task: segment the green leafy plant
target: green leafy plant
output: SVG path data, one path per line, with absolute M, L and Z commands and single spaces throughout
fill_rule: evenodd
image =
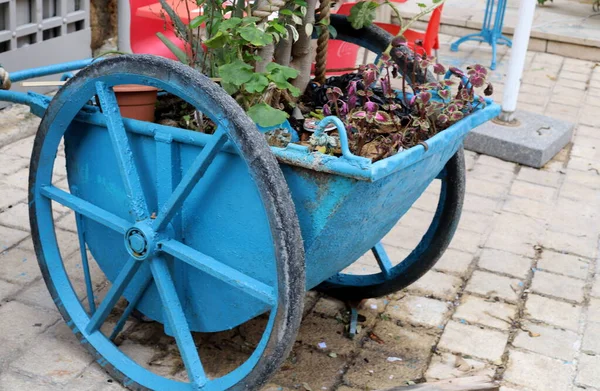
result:
M 197 7 L 203 9 L 203 15 L 192 18 L 190 24 L 185 25 L 164 0 L 160 0 L 178 38 L 184 43 L 183 49 L 175 42 L 170 41 L 161 33 L 159 37 L 178 59 L 211 77 L 236 99 L 255 123 L 263 127 L 275 127 L 289 118 L 291 111 L 296 111 L 291 125 L 302 134 L 306 124 L 297 118 L 298 113 L 318 120 L 329 114 L 338 116 L 345 124 L 352 153 L 377 161 L 418 144 L 424 144 L 427 139 L 450 126 L 484 105 L 486 101 L 475 94 L 475 88 L 483 88 L 486 95 L 492 93 L 492 85 L 487 82 L 487 70 L 478 65 L 469 68 L 466 73 L 454 68 L 448 71 L 431 57 L 421 55 L 416 46 L 413 51 L 392 49 L 407 44 L 402 36 L 412 23 L 442 4 L 446 0 L 432 0 L 431 4 L 418 3 L 421 11 L 408 21 L 404 20 L 389 0 L 379 3 L 372 0 L 361 1 L 352 8 L 349 19 L 353 27 L 359 29 L 374 23 L 377 8 L 383 5 L 391 6 L 401 24 L 400 32 L 380 58 L 378 63 L 361 67 L 358 72 L 340 76 L 345 82 L 335 86 L 319 86 L 326 101 L 320 104 L 304 100 L 309 92 L 304 90 L 310 78 L 310 67 L 313 60 L 312 35 L 327 29 L 332 38 L 337 33 L 329 24 L 327 18 L 315 20 L 316 0 L 257 0 L 251 7 L 243 0 L 237 0 L 227 6 L 222 0 L 196 0 Z M 302 142 L 314 150 L 330 154 L 341 154 L 339 138 L 334 133 L 310 137 L 306 136 Z M 435 73 L 454 80 L 407 85 L 405 74 L 410 72 L 415 80 L 415 72 L 425 74 L 431 69 Z M 267 140 L 277 146 L 283 146 L 290 142 L 292 136 L 283 128 L 277 128 L 266 134 Z M 203 120 L 200 113 L 183 115 L 179 123 L 205 125 L 210 130 L 214 125 Z M 415 63 L 411 69 L 400 69 L 389 53 L 398 57 L 410 53 L 410 57 L 400 63 Z M 398 92 L 392 88 L 392 80 L 402 74 L 402 89 Z
M 189 65 L 214 78 L 240 103 L 254 121 L 261 126 L 272 126 L 283 122 L 289 115 L 280 108 L 293 103 L 294 98 L 300 96 L 300 90 L 292 85 L 289 81 L 297 77 L 298 71 L 290 67 L 271 62 L 271 58 L 263 58 L 263 50 L 282 40 L 299 34 L 294 24 L 302 24 L 301 14 L 305 11 L 305 1 L 299 0 L 280 11 L 281 16 L 271 20 L 265 20 L 241 8 L 243 4 L 226 6 L 218 0 L 197 0 L 197 6 L 205 11 L 204 15 L 194 18 L 187 26 L 165 0 L 160 0 L 164 11 L 170 20 L 178 38 L 185 43 L 185 51 L 161 33 L 157 34 L 163 43 L 171 50 L 178 60 Z M 205 38 L 201 39 L 203 33 Z
M 447 0 L 433 0 L 430 6 L 424 3 L 417 3 L 421 11 L 408 21 L 405 21 L 394 4 L 389 0 L 385 0 L 382 2 L 378 2 L 370 0 L 365 1 L 360 1 L 352 7 L 348 19 L 351 23 L 353 28 L 358 29 L 372 25 L 376 17 L 376 10 L 381 6 L 389 6 L 400 23 L 401 29 L 397 36 L 402 36 L 407 29 L 416 21 L 425 15 L 430 13 L 436 8 L 442 5 Z
M 431 69 L 435 74 L 447 76 L 443 81 L 410 85 L 410 91 L 406 90 L 406 84 L 401 91 L 395 91 L 392 87 L 392 80 L 395 75 L 407 73 L 408 69 L 401 69 L 388 53 L 381 56 L 382 67 L 372 64 L 362 66 L 343 88 L 337 87 L 328 88 L 326 92 L 327 101 L 323 106 L 324 115 L 337 115 L 345 125 L 351 151 L 355 154 L 377 161 L 419 144 L 424 144 L 432 136 L 456 123 L 479 108 L 485 107 L 485 100 L 474 93 L 476 89 L 482 89 L 484 95 L 490 95 L 493 91 L 493 85 L 487 81 L 488 73 L 486 68 L 478 64 L 467 68 L 467 73 L 455 68 L 446 69 L 433 58 L 420 54 L 415 50 L 404 64 L 411 62 L 424 74 Z M 321 135 L 319 139 L 315 137 L 310 139 L 310 146 L 335 145 L 339 143 Z M 397 46 L 406 44 L 396 39 Z M 397 56 L 408 51 L 395 51 Z

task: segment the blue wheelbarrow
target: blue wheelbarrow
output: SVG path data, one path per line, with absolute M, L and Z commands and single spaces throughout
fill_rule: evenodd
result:
M 289 354 L 300 326 L 306 290 L 316 289 L 343 300 L 357 300 L 390 294 L 411 284 L 432 267 L 446 249 L 456 229 L 462 208 L 465 176 L 462 142 L 469 130 L 499 114 L 499 107 L 491 103 L 427 141 L 428 149 L 420 145 L 375 163 L 349 153 L 345 132 L 341 130 L 342 157 L 309 152 L 307 148 L 293 143 L 285 148 L 269 147 L 253 122 L 227 93 L 206 77 L 184 65 L 153 56 L 129 55 L 99 60 L 89 60 L 12 73 L 12 82 L 82 69 L 51 98 L 39 94 L 0 91 L 0 99 L 29 105 L 32 112 L 42 118 L 32 152 L 29 183 L 30 221 L 35 250 L 47 287 L 67 324 L 108 373 L 132 390 L 198 390 L 257 389 L 267 382 Z M 121 117 L 113 87 L 124 83 L 152 86 L 184 99 L 219 126 L 212 135 Z M 139 313 L 163 326 L 165 334 L 175 340 L 183 366 L 183 379 L 155 373 L 127 355 L 116 342 L 132 313 Z M 220 377 L 209 377 L 198 352 L 195 334 L 229 330 L 259 316 L 268 318 L 261 337 L 247 359 Z M 402 261 L 393 265 L 380 241 L 435 179 L 442 182 L 436 214 L 417 247 Z M 53 202 L 75 211 L 87 301 L 78 294 L 59 248 L 53 220 Z M 375 27 L 355 31 L 333 17 L 339 39 L 355 43 L 381 54 L 392 37 Z M 374 274 L 354 275 L 342 272 L 368 251 L 372 251 L 381 270 Z M 53 185 L 53 166 L 62 141 L 64 141 L 69 192 Z M 112 283 L 101 302 L 94 301 L 93 271 L 101 273 Z M 98 265 L 94 271 L 86 247 Z

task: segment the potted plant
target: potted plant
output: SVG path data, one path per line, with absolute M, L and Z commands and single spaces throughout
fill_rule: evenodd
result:
M 469 67 L 466 74 L 455 68 L 446 69 L 433 58 L 420 54 L 419 49 L 409 50 L 401 34 L 418 18 L 444 2 L 437 0 L 429 7 L 422 4 L 422 12 L 409 21 L 402 21 L 403 27 L 388 49 L 376 64 L 365 65 L 348 74 L 327 79 L 325 84 L 311 83 L 311 58 L 308 44 L 314 34 L 335 36 L 335 30 L 323 16 L 315 23 L 315 1 L 294 0 L 286 2 L 262 4 L 258 2 L 252 10 L 237 3 L 233 5 L 200 1 L 204 14 L 192 19 L 186 26 L 166 1 L 161 0 L 165 19 L 170 21 L 177 35 L 184 43 L 183 50 L 159 32 L 159 37 L 173 52 L 180 61 L 210 76 L 231 94 L 266 135 L 270 145 L 280 147 L 295 142 L 329 154 L 340 155 L 338 131 L 333 127 L 316 138 L 313 133 L 319 120 L 330 115 L 337 116 L 345 126 L 351 153 L 378 161 L 418 144 L 426 145 L 426 140 L 485 105 L 485 100 L 475 95 L 475 88 L 482 88 L 485 95 L 490 95 L 494 89 L 487 79 L 487 70 L 479 64 Z M 159 122 L 181 126 L 189 129 L 210 133 L 214 130 L 212 124 L 184 103 L 174 102 L 165 97 L 158 109 Z M 353 7 L 349 20 L 354 28 L 369 26 L 375 18 L 375 10 L 380 4 L 364 0 Z M 407 81 L 410 77 L 402 77 L 400 92 L 394 89 L 393 81 L 399 76 L 411 74 L 425 75 L 430 71 L 446 78 L 441 82 L 429 79 Z M 410 61 L 398 62 L 399 55 L 411 57 Z M 406 64 L 415 64 L 411 70 Z

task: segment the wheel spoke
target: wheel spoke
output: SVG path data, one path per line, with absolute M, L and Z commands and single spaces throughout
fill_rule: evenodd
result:
M 129 283 L 135 275 L 141 264 L 141 262 L 134 259 L 130 258 L 118 275 L 106 296 L 90 320 L 86 328 L 86 332 L 90 334 L 98 330 L 102 325 L 120 298 Z
M 79 213 L 75 212 L 76 226 L 77 227 L 82 263 L 83 270 L 87 293 L 90 314 L 94 314 L 96 310 L 94 298 L 93 289 L 86 248 L 85 236 L 84 227 L 83 221 Z
M 158 208 L 160 209 L 167 201 L 171 195 L 175 184 L 173 172 L 173 167 L 175 166 L 172 139 L 169 134 L 158 133 L 155 135 L 156 145 L 156 184 Z
M 445 180 L 447 173 L 446 167 L 437 174 L 436 179 Z
M 231 267 L 178 241 L 174 240 L 167 240 L 159 243 L 159 245 L 162 251 L 181 260 L 198 269 L 266 303 L 270 306 L 276 305 L 276 293 L 273 288 Z
M 96 90 L 100 103 L 113 147 L 124 183 L 127 194 L 134 217 L 139 221 L 149 217 L 148 209 L 142 188 L 139 174 L 135 162 L 127 134 L 118 107 L 116 97 L 111 87 L 102 82 L 96 82 Z
M 220 127 L 213 135 L 210 140 L 202 150 L 192 164 L 191 168 L 189 169 L 167 201 L 161 208 L 159 213 L 155 221 L 155 230 L 160 231 L 167 225 L 173 216 L 180 208 L 186 198 L 197 183 L 204 174 L 220 150 L 227 140 L 227 135 Z
M 131 225 L 128 221 L 117 216 L 75 196 L 51 185 L 47 185 L 42 187 L 40 191 L 42 195 L 67 207 L 82 215 L 103 225 L 119 233 L 124 234 Z
M 372 249 L 373 255 L 374 255 L 381 270 L 385 277 L 388 278 L 390 275 L 393 266 L 381 242 L 378 242 Z
M 150 272 L 145 278 L 145 279 L 141 286 L 141 289 L 139 289 L 134 297 L 128 304 L 128 305 L 115 326 L 111 335 L 110 339 L 114 341 L 117 336 L 121 331 L 130 315 L 146 292 L 150 285 L 152 281 L 152 275 Z
M 207 380 L 200 358 L 179 299 L 164 257 L 156 257 L 150 261 L 150 267 L 162 301 L 163 309 L 172 332 L 175 338 L 183 361 L 185 365 L 190 382 L 199 388 L 205 385 Z

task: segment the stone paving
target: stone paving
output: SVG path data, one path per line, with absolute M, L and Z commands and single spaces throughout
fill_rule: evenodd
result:
M 326 390 L 347 391 L 383 388 L 428 380 L 484 374 L 500 379 L 503 391 L 551 391 L 600 390 L 600 276 L 597 272 L 600 198 L 600 73 L 594 63 L 531 52 L 523 81 L 520 108 L 574 121 L 578 124 L 573 142 L 541 171 L 467 152 L 467 194 L 459 229 L 447 252 L 430 273 L 402 292 L 361 304 L 361 331 L 353 341 L 345 336 L 348 313 L 344 304 L 315 293 L 308 293 L 304 320 L 292 353 L 267 390 Z M 2 147 L 0 156 L 0 390 L 118 390 L 122 388 L 109 378 L 83 349 L 58 314 L 39 273 L 30 238 L 26 199 L 27 166 L 33 137 L 27 137 Z M 131 321 L 117 343 L 129 354 L 157 373 L 182 376 L 180 359 L 173 351 L 173 340 L 163 336 L 160 325 Z M 227 371 L 248 354 L 265 322 L 262 318 L 230 332 L 198 337 L 202 357 L 212 357 L 205 363 L 208 373 Z M 399 260 L 411 250 L 429 224 L 438 189 L 435 182 L 383 241 L 394 260 Z M 69 270 L 81 270 L 73 218 L 66 208 L 56 208 L 55 217 L 62 252 Z M 449 53 L 447 44 L 454 38 L 445 35 L 441 61 L 461 65 L 489 59 L 490 53 L 486 46 L 471 46 L 466 60 Z M 32 133 L 35 124 L 20 107 L 0 112 L 0 125 L 16 126 L 23 136 Z M 367 273 L 375 269 L 376 263 L 366 256 L 351 267 L 354 273 Z M 63 152 L 57 157 L 56 185 L 65 188 Z M 503 70 L 507 59 L 503 58 L 495 75 L 497 96 L 501 99 Z M 99 300 L 110 285 L 97 278 L 95 296 Z M 81 278 L 73 281 L 76 291 L 83 291 Z M 20 116 L 28 121 L 13 121 Z

